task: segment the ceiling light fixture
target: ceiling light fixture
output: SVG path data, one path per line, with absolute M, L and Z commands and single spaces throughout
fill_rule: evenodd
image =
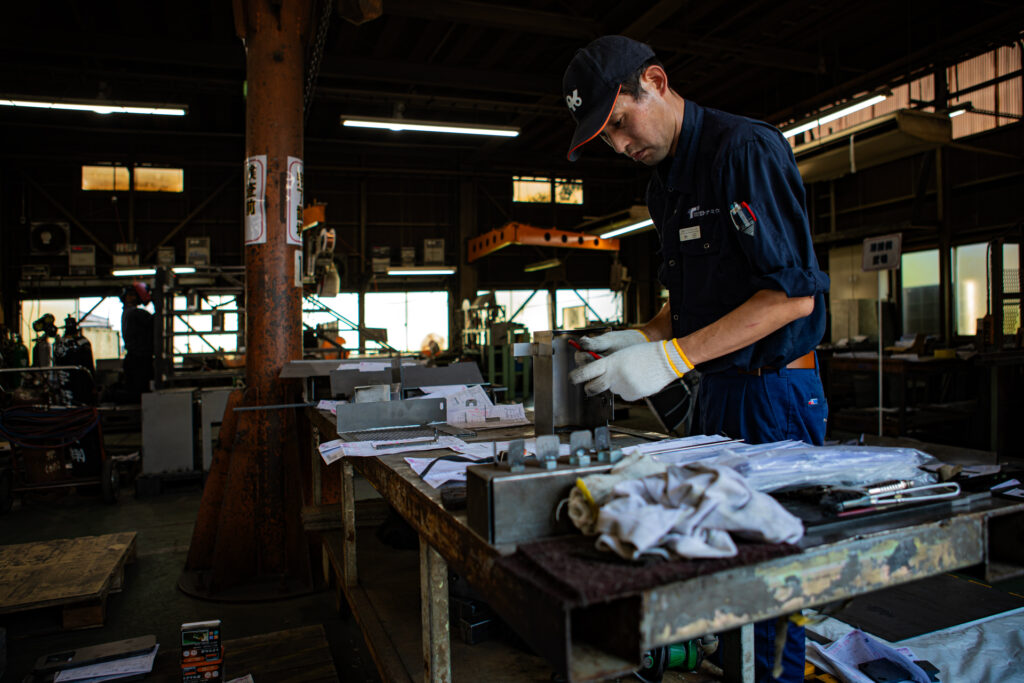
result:
M 118 113 L 152 115 L 183 116 L 187 113 L 187 106 L 181 105 L 155 106 L 143 103 L 123 103 L 94 100 L 43 100 L 27 99 L 23 97 L 0 97 L 0 106 L 7 106 L 12 107 L 80 111 L 86 111 L 102 114 Z
M 629 233 L 635 232 L 642 229 L 653 225 L 653 220 L 649 218 L 644 220 L 613 229 L 613 230 L 600 234 L 599 237 L 603 239 L 609 239 Z
M 883 94 L 878 94 L 856 102 L 828 113 L 822 115 L 816 118 L 803 122 L 782 131 L 783 135 L 787 139 L 796 135 L 838 119 L 879 103 L 887 99 L 887 95 Z
M 553 258 L 552 259 L 544 260 L 527 264 L 523 267 L 524 272 L 534 272 L 558 267 L 562 265 L 561 259 Z
M 390 276 L 430 276 L 451 275 L 456 272 L 456 267 L 452 266 L 404 266 L 402 267 L 389 267 L 386 273 Z
M 135 268 L 133 269 L 115 269 L 110 272 L 115 277 L 153 276 L 156 272 L 156 268 Z
M 399 131 L 408 131 L 476 135 L 507 137 L 515 137 L 519 135 L 519 128 L 502 126 L 484 126 L 476 124 L 460 123 L 443 123 L 394 118 L 360 117 L 343 117 L 341 119 L 342 126 Z
M 174 266 L 171 270 L 176 274 L 192 274 L 196 272 L 196 268 L 191 266 Z

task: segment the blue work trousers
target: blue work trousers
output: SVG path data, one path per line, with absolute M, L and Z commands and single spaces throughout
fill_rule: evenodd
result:
M 699 401 L 701 431 L 706 434 L 722 434 L 754 444 L 793 439 L 820 446 L 825 436 L 828 409 L 818 369 L 781 369 L 754 374 L 740 373 L 733 370 L 701 375 Z M 805 635 L 803 627 L 787 621 L 788 631 L 783 657 L 783 672 L 780 678 L 772 678 L 776 619 L 755 623 L 755 680 L 759 683 L 801 683 L 804 679 Z

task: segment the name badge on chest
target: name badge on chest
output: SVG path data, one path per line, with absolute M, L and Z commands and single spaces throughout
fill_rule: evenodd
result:
M 682 242 L 698 239 L 701 237 L 701 230 L 700 225 L 695 225 L 679 229 L 679 241 Z

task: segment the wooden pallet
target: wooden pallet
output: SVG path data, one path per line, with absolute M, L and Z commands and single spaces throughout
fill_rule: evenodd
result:
M 66 630 L 89 628 L 103 626 L 107 595 L 123 589 L 125 565 L 134 560 L 137 534 L 133 532 L 120 533 L 4 546 L 0 546 L 0 615 L 49 608 L 60 608 L 62 628 Z

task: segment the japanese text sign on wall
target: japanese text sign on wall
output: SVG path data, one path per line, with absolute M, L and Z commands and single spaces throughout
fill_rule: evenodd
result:
M 267 155 L 256 155 L 246 159 L 244 171 L 244 211 L 245 245 L 266 244 L 267 238 L 266 203 L 265 199 L 266 191 Z
M 287 205 L 286 210 L 287 220 L 286 243 L 290 245 L 302 245 L 301 232 L 303 224 L 304 178 L 304 168 L 302 159 L 289 156 L 287 160 Z

